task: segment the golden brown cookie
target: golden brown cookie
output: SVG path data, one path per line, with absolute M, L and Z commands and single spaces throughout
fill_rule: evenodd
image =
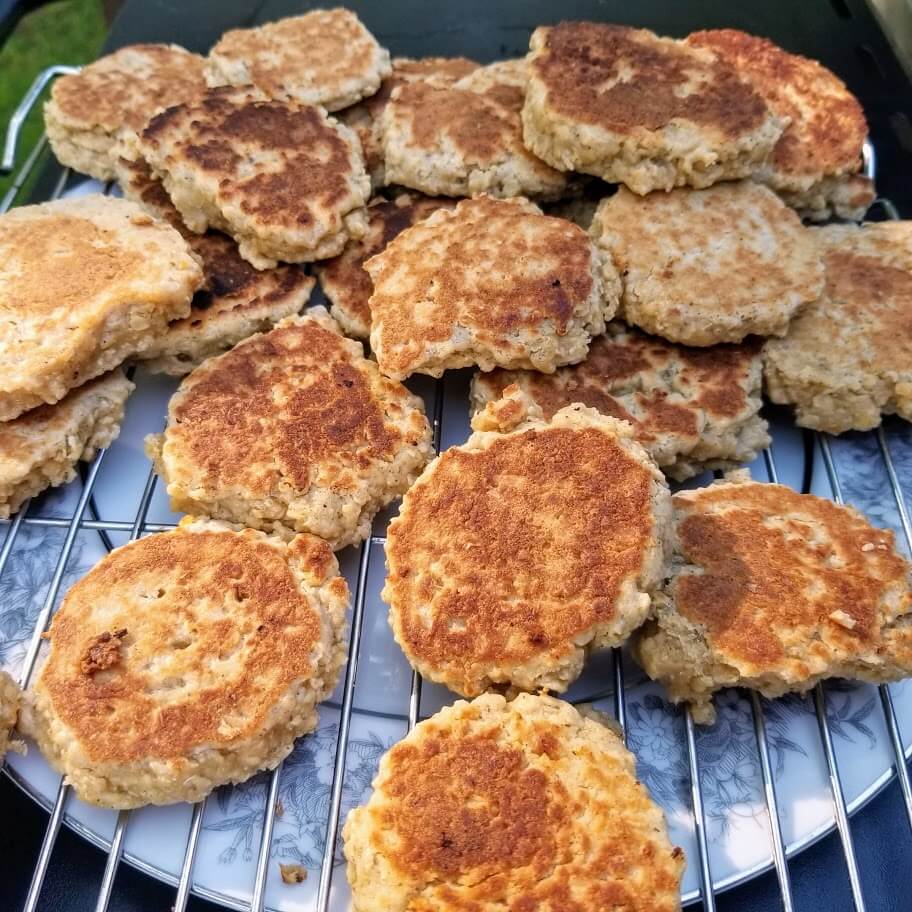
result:
M 606 725 L 553 698 L 523 694 L 508 703 L 499 695 L 485 695 L 469 703 L 460 701 L 421 723 L 383 757 L 369 803 L 350 812 L 344 831 L 353 912 L 449 912 L 469 909 L 565 912 L 675 912 L 680 909 L 680 881 L 685 862 L 682 851 L 670 844 L 663 815 L 636 778 L 634 757 Z
M 728 686 L 749 687 L 771 697 L 809 689 L 824 678 L 839 677 L 877 682 L 897 680 L 912 673 L 910 566 L 896 551 L 893 533 L 873 528 L 858 511 L 778 485 L 750 482 L 716 484 L 706 488 L 681 492 L 674 497 L 673 556 L 671 573 L 656 601 L 657 615 L 635 637 L 635 653 L 649 676 L 664 683 L 673 701 L 690 701 L 696 721 L 711 723 L 715 716 L 711 700 L 713 692 Z
M 348 589 L 327 543 L 307 534 L 286 541 L 248 529 L 240 532 L 222 523 L 187 521 L 174 531 L 145 537 L 114 550 L 69 590 L 49 629 L 50 651 L 23 709 L 20 725 L 83 800 L 106 807 L 124 808 L 199 800 L 220 784 L 243 781 L 261 769 L 275 768 L 291 750 L 295 739 L 316 727 L 316 704 L 331 693 L 345 654 L 344 631 Z
M 590 22 L 564 22 L 536 29 L 530 42 L 529 77 L 522 114 L 525 141 L 530 150 L 554 167 L 597 175 L 607 181 L 623 183 L 638 195 L 685 185 L 704 188 L 718 181 L 746 177 L 762 165 L 786 124 L 771 111 L 761 96 L 730 67 L 708 51 L 640 29 Z
M 474 432 L 466 444 L 449 448 L 431 463 L 405 496 L 398 517 L 389 525 L 386 549 L 388 572 L 384 592 L 395 637 L 412 666 L 423 676 L 468 697 L 492 688 L 563 691 L 578 677 L 590 650 L 621 644 L 650 614 L 650 592 L 661 582 L 666 568 L 663 534 L 670 517 L 670 498 L 664 477 L 634 438 L 631 426 L 579 405 L 561 409 L 546 423 L 539 410 L 514 386 L 507 397 L 491 404 L 473 419 Z
M 325 309 L 315 307 L 302 316 L 287 318 L 267 333 L 251 337 L 220 357 L 210 359 L 185 378 L 170 404 L 165 434 L 147 439 L 147 448 L 165 482 L 173 509 L 282 533 L 310 532 L 340 548 L 367 538 L 375 513 L 406 491 L 431 455 L 431 434 L 421 400 L 400 384 L 382 377 L 374 361 L 365 358 L 361 344 L 345 338 Z

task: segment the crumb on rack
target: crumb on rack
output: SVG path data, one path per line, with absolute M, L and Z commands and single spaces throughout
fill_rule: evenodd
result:
M 282 881 L 286 884 L 299 884 L 305 881 L 307 877 L 307 871 L 301 864 L 289 864 L 279 863 Z

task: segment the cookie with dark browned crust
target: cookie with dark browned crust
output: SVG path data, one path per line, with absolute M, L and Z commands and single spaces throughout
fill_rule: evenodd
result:
M 167 487 L 173 510 L 239 523 L 249 527 L 282 533 L 307 532 L 320 536 L 337 549 L 367 538 L 375 513 L 404 493 L 431 456 L 431 433 L 421 400 L 400 384 L 381 375 L 374 360 L 365 359 L 361 343 L 346 338 L 323 307 L 284 320 L 269 332 L 249 337 L 225 354 L 208 360 L 185 378 L 169 404 L 168 424 L 162 435 L 147 437 L 147 449 Z
M 174 106 L 157 116 L 131 142 L 130 159 L 142 158 L 164 187 L 187 227 L 198 234 L 215 227 L 236 239 L 241 255 L 259 269 L 274 267 L 277 262 L 308 262 L 338 254 L 350 237 L 362 237 L 367 227 L 365 207 L 370 187 L 357 137 L 346 127 L 329 117 L 323 109 L 290 101 L 265 100 L 255 89 L 226 87 L 209 90 L 198 102 Z
M 621 182 L 638 194 L 686 185 L 702 189 L 718 181 L 746 177 L 762 166 L 786 124 L 768 107 L 760 93 L 713 53 L 645 30 L 591 22 L 564 22 L 554 26 L 542 26 L 533 33 L 530 44 L 529 74 L 522 113 L 524 139 L 530 150 L 555 168 L 593 174 L 611 182 Z

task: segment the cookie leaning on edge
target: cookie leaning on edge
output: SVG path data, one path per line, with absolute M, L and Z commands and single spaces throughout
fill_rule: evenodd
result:
M 374 284 L 371 299 L 371 347 L 385 375 L 401 380 L 416 372 L 438 377 L 446 370 L 476 364 L 486 371 L 498 367 L 530 368 L 547 372 L 584 358 L 591 338 L 601 333 L 616 309 L 620 283 L 611 261 L 601 255 L 581 228 L 561 219 L 546 216 L 526 199 L 498 200 L 483 196 L 460 202 L 455 209 L 439 211 L 399 235 L 386 249 L 363 264 Z
M 203 75 L 204 59 L 175 45 L 140 44 L 125 47 L 86 66 L 79 73 L 64 75 L 53 83 L 50 98 L 44 108 L 45 127 L 52 150 L 60 163 L 102 181 L 114 179 L 113 148 L 124 131 L 138 131 L 158 112 L 169 106 L 190 100 L 202 94 L 206 87 Z
M 604 335 L 594 339 L 585 360 L 549 375 L 531 371 L 476 372 L 471 384 L 471 403 L 477 413 L 490 401 L 498 399 L 509 385 L 515 383 L 540 406 L 547 420 L 560 409 L 578 402 L 631 424 L 637 439 L 668 477 L 681 481 L 707 470 L 731 468 L 752 461 L 770 441 L 766 421 L 760 417 L 762 368 L 759 346 L 756 341 L 736 346 L 716 346 L 706 349 L 680 347 L 657 337 L 650 337 L 619 322 L 612 322 Z
M 877 682 L 896 680 L 912 674 L 912 600 L 909 563 L 896 552 L 893 532 L 873 528 L 857 510 L 771 483 L 719 483 L 706 488 L 675 494 L 672 571 L 656 601 L 656 614 L 634 638 L 634 653 L 650 677 L 663 682 L 673 702 L 690 701 L 695 720 L 709 724 L 716 717 L 711 700 L 713 692 L 728 686 L 749 687 L 771 697 L 808 690 L 824 678 L 839 677 Z
M 592 713 L 584 715 L 567 703 L 549 697 L 524 694 L 509 702 L 490 693 L 469 703 L 460 701 L 419 724 L 382 758 L 369 801 L 349 814 L 343 833 L 353 912 L 405 912 L 409 909 L 448 912 L 470 908 L 513 909 L 623 910 L 627 912 L 675 912 L 680 909 L 680 882 L 685 862 L 682 851 L 670 843 L 663 814 L 636 778 L 634 757 L 615 733 Z
M 452 447 L 432 462 L 405 495 L 399 514 L 389 525 L 386 546 L 388 572 L 382 597 L 390 606 L 389 618 L 396 639 L 412 666 L 425 677 L 468 697 L 493 687 L 563 692 L 578 677 L 590 650 L 621 644 L 650 614 L 650 592 L 661 583 L 666 567 L 664 531 L 670 520 L 670 497 L 665 479 L 634 437 L 630 425 L 578 405 L 562 409 L 546 424 L 539 409 L 515 386 L 473 419 L 474 432 L 464 445 Z
M 295 739 L 317 726 L 316 704 L 332 692 L 345 655 L 344 629 L 349 590 L 326 543 L 306 534 L 287 541 L 248 529 L 240 532 L 224 524 L 185 520 L 176 530 L 143 538 L 114 550 L 69 590 L 49 629 L 50 650 L 20 715 L 20 725 L 83 800 L 105 807 L 121 808 L 199 800 L 219 785 L 243 781 L 262 769 L 274 768 L 291 751 Z
M 108 374 L 91 381 L 72 391 L 56 404 L 40 406 L 0 425 L 0 518 L 5 519 L 18 511 L 24 501 L 46 489 L 67 483 L 75 477 L 75 464 L 81 460 L 90 462 L 97 450 L 108 446 L 119 435 L 126 399 L 135 387 L 118 368 Z
M 367 538 L 374 515 L 408 488 L 431 456 L 431 432 L 420 400 L 403 386 L 380 375 L 375 362 L 364 357 L 362 344 L 346 338 L 324 308 L 316 307 L 299 317 L 287 318 L 269 332 L 249 338 L 224 355 L 209 360 L 186 377 L 169 404 L 168 425 L 163 435 L 147 437 L 147 451 L 166 482 L 173 510 L 217 518 L 283 534 L 306 531 L 319 536 L 338 549 Z
M 225 231 L 237 241 L 241 255 L 259 269 L 273 267 L 278 262 L 309 262 L 338 254 L 350 237 L 361 237 L 367 229 L 365 205 L 371 189 L 358 141 L 353 132 L 327 115 L 322 108 L 286 101 L 270 101 L 252 88 L 223 87 L 210 90 L 197 102 L 174 106 L 152 119 L 140 134 L 132 138 L 134 158 L 143 158 L 163 184 L 189 230 L 200 233 L 211 227 Z
M 783 339 L 768 340 L 764 348 L 766 391 L 774 403 L 794 404 L 798 425 L 837 434 L 850 430 L 866 430 L 879 426 L 883 415 L 894 414 L 912 421 L 912 221 L 892 221 L 854 226 L 829 226 L 811 230 L 824 256 L 827 283 L 822 298 L 795 318 Z
M 623 188 L 600 204 L 590 228 L 594 241 L 613 261 L 623 278 L 622 311 L 625 321 L 676 343 L 699 346 L 741 341 L 750 335 L 784 335 L 793 316 L 819 298 L 823 288 L 823 269 L 820 254 L 811 231 L 801 225 L 798 216 L 769 189 L 752 181 L 722 183 L 701 191 L 682 189 L 640 197 Z
M 300 16 L 290 17 L 249 29 L 236 29 L 226 32 L 210 50 L 206 63 L 206 78 L 210 86 L 230 85 L 255 87 L 271 98 L 320 105 L 330 112 L 341 109 L 377 92 L 383 79 L 391 73 L 389 52 L 381 46 L 353 12 L 342 7 L 330 10 L 315 10 Z
M 106 372 L 154 344 L 169 322 L 189 314 L 191 298 L 203 280 L 202 271 L 186 242 L 174 228 L 154 219 L 134 203 L 98 194 L 17 208 L 0 217 L 0 317 L 5 327 L 0 339 L 0 421 L 7 421 L 40 404 L 60 401 L 70 390 Z
M 371 316 L 369 301 L 373 288 L 370 276 L 364 268 L 365 261 L 384 250 L 389 243 L 404 230 L 421 221 L 440 208 L 452 209 L 456 204 L 456 200 L 440 197 L 426 197 L 420 194 L 402 193 L 391 201 L 378 196 L 368 204 L 368 232 L 363 238 L 349 241 L 342 253 L 335 258 L 321 262 L 315 268 L 322 289 L 332 305 L 331 313 L 349 336 L 366 339 L 370 336 Z
M 769 109 L 761 96 L 731 68 L 708 51 L 657 35 L 647 30 L 587 22 L 566 22 L 536 29 L 530 41 L 529 76 L 522 113 L 524 141 L 530 150 L 556 168 L 594 174 L 609 182 L 622 183 L 638 194 L 686 185 L 703 189 L 718 181 L 747 177 L 762 165 L 786 125 Z
M 384 79 L 378 91 L 370 97 L 337 113 L 338 118 L 356 133 L 360 141 L 367 170 L 374 188 L 383 187 L 386 183 L 379 119 L 393 91 L 399 85 L 409 82 L 421 81 L 440 86 L 450 86 L 479 66 L 476 62 L 464 57 L 426 57 L 417 59 L 405 58 L 395 58 L 392 62 L 392 73 Z

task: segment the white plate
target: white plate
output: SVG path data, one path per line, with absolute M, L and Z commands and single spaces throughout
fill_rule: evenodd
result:
M 730 691 L 718 696 L 719 721 L 697 733 L 713 877 L 718 890 L 742 881 L 771 865 L 771 846 L 751 710 L 741 693 Z M 338 691 L 322 709 L 318 731 L 302 739 L 284 766 L 280 788 L 282 815 L 276 822 L 266 904 L 276 910 L 308 910 L 314 907 L 328 809 L 340 703 Z M 344 787 L 343 811 L 366 800 L 381 753 L 405 733 L 411 671 L 391 635 L 380 594 L 384 570 L 382 544 L 372 544 L 359 669 Z M 685 901 L 696 897 L 699 884 L 682 716 L 665 703 L 661 692 L 629 661 L 626 666 L 629 745 L 637 754 L 639 775 L 668 813 L 672 838 L 691 859 L 684 878 Z M 783 832 L 791 853 L 801 850 L 833 826 L 832 803 L 816 720 L 809 701 L 793 697 L 764 704 Z M 266 798 L 266 777 L 260 776 L 241 786 L 219 790 L 207 803 L 193 879 L 194 891 L 231 907 L 249 902 Z M 827 684 L 830 727 L 850 809 L 859 808 L 889 780 L 892 755 L 876 687 L 838 683 Z M 121 436 L 105 456 L 95 488 L 100 518 L 132 523 L 150 467 L 141 443 L 145 434 L 161 430 L 174 381 L 139 373 Z M 0 666 L 17 673 L 52 575 L 65 533 L 62 529 L 23 527 L 0 583 Z M 895 529 L 902 549 L 906 549 L 898 514 L 874 435 L 848 435 L 831 443 L 846 499 L 864 511 L 875 524 Z M 189 805 L 146 809 L 132 814 L 125 842 L 125 860 L 163 880 L 177 882 L 190 820 Z M 53 803 L 59 781 L 33 746 L 25 757 L 10 755 L 8 767 L 14 780 L 46 807 Z M 467 371 L 446 375 L 442 446 L 462 442 L 468 434 Z M 801 490 L 805 472 L 804 436 L 789 424 L 774 422 L 775 454 L 782 482 Z M 567 696 L 573 700 L 591 700 L 610 713 L 613 708 L 610 657 L 597 654 Z M 66 822 L 96 844 L 109 844 L 117 815 L 85 805 L 71 796 L 66 809 Z M 78 535 L 62 591 L 87 571 L 107 550 L 99 533 L 87 531 Z M 49 494 L 32 505 L 31 515 L 69 516 L 81 488 L 79 482 Z M 888 434 L 900 479 L 912 478 L 912 428 L 897 422 Z M 902 731 L 912 732 L 912 689 L 904 682 L 891 688 Z M 311 874 L 302 885 L 284 886 L 279 876 L 278 861 L 297 861 Z M 338 844 L 331 909 L 347 910 L 347 888 Z M 440 687 L 424 686 L 421 713 L 424 717 L 455 698 Z M 148 514 L 148 522 L 175 522 L 158 485 Z M 831 493 L 820 454 L 815 451 L 812 491 L 828 498 Z M 349 548 L 339 556 L 353 590 L 358 568 L 357 553 Z M 432 415 L 435 383 L 423 378 L 410 386 L 425 397 Z M 375 534 L 384 534 L 387 515 L 377 518 Z M 761 462 L 751 467 L 756 478 L 767 479 Z M 127 540 L 126 532 L 111 536 L 114 546 Z

